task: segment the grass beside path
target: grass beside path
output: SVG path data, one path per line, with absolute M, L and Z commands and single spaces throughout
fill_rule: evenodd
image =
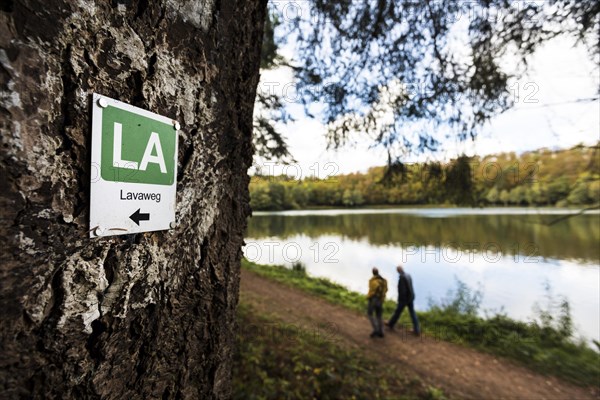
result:
M 335 335 L 329 335 L 326 328 L 315 333 L 300 329 L 296 326 L 283 323 L 271 316 L 261 315 L 249 304 L 240 303 L 237 313 L 239 330 L 233 369 L 233 398 L 242 400 L 265 399 L 416 399 L 442 400 L 446 399 L 441 390 L 431 387 L 426 387 L 420 380 L 404 376 L 394 368 L 387 368 L 376 361 L 368 358 L 362 352 L 347 349 L 336 341 Z
M 572 340 L 572 330 L 568 313 L 560 319 L 542 318 L 542 323 L 527 323 L 511 319 L 504 315 L 498 315 L 485 319 L 476 315 L 476 308 L 470 307 L 468 289 L 462 286 L 453 301 L 432 308 L 428 311 L 418 313 L 423 333 L 437 339 L 465 345 L 497 355 L 513 359 L 537 372 L 552 375 L 581 386 L 600 387 L 600 354 L 583 343 L 577 343 Z M 367 301 L 365 295 L 348 290 L 344 287 L 326 279 L 309 277 L 303 270 L 294 270 L 279 266 L 265 266 L 242 260 L 242 267 L 262 276 L 299 289 L 355 311 L 360 314 L 364 314 Z M 395 309 L 396 302 L 387 300 L 384 305 L 384 317 L 389 317 Z M 402 316 L 399 324 L 411 325 L 407 311 Z

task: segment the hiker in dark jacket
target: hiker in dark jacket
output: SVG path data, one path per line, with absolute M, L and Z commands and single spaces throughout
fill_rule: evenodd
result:
M 397 307 L 391 318 L 386 324 L 390 329 L 394 329 L 394 327 L 401 315 L 405 307 L 408 307 L 413 326 L 413 332 L 416 336 L 420 334 L 420 328 L 418 319 L 414 309 L 414 305 L 415 293 L 410 275 L 404 272 L 403 268 L 400 265 L 396 267 L 399 274 L 398 287 L 398 298 Z
M 377 267 L 372 269 L 373 276 L 369 281 L 369 291 L 367 295 L 368 301 L 368 311 L 367 311 L 373 330 L 370 336 L 384 338 L 383 329 L 382 315 L 383 309 L 383 304 L 387 291 L 387 282 L 384 278 L 380 276 Z

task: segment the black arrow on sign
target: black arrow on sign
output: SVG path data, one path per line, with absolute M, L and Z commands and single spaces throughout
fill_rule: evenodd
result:
M 148 221 L 150 218 L 150 214 L 148 213 L 140 213 L 140 209 L 139 209 L 133 213 L 129 218 L 133 221 L 139 226 L 140 225 L 139 222 L 142 221 Z

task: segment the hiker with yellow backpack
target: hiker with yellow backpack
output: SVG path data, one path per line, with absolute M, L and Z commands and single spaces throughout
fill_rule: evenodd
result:
M 369 337 L 376 338 L 384 338 L 383 329 L 383 323 L 382 319 L 383 305 L 387 291 L 387 281 L 379 275 L 378 269 L 374 267 L 372 270 L 373 276 L 369 281 L 369 291 L 367 295 L 368 301 L 368 309 L 367 311 L 369 319 L 373 328 L 373 331 Z

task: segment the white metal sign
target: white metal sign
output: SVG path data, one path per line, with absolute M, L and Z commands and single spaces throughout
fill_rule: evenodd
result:
M 92 140 L 90 206 L 90 237 L 108 236 L 169 229 L 175 227 L 175 215 L 178 131 L 179 123 L 166 117 L 130 105 L 98 94 L 93 94 L 92 125 Z

